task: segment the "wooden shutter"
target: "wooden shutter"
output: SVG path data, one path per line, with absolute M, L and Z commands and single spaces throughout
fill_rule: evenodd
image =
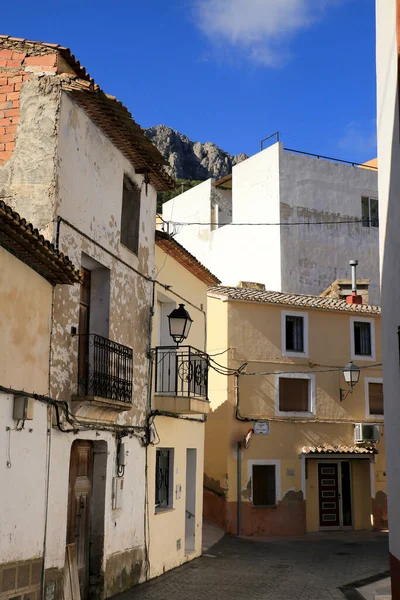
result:
M 272 506 L 276 505 L 276 484 L 275 465 L 253 465 L 252 492 L 254 506 Z
M 377 415 L 384 415 L 383 402 L 383 383 L 369 383 L 369 408 L 370 414 Z
M 279 382 L 279 410 L 286 412 L 309 412 L 309 391 L 310 379 L 300 379 L 280 377 Z
M 121 243 L 124 245 L 137 255 L 139 247 L 140 212 L 140 190 L 131 182 L 129 178 L 125 176 L 123 186 L 122 212 L 121 219 Z

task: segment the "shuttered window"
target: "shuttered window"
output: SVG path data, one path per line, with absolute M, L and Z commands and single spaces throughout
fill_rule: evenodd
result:
M 124 176 L 123 187 L 122 212 L 121 217 L 121 243 L 137 255 L 139 247 L 140 212 L 140 189 L 126 176 Z
M 289 378 L 281 377 L 279 380 L 279 411 L 284 412 L 310 412 L 309 404 L 310 380 L 301 378 Z
M 371 333 L 371 324 L 366 322 L 359 322 L 355 321 L 354 324 L 354 353 L 358 355 L 372 356 Z
M 384 415 L 383 400 L 383 383 L 373 383 L 369 382 L 368 385 L 369 409 L 370 415 Z
M 285 324 L 285 334 L 286 350 L 289 351 L 300 352 L 304 352 L 304 318 L 299 316 L 286 315 Z
M 252 478 L 252 500 L 254 506 L 276 506 L 276 478 L 275 465 L 253 465 Z
M 164 449 L 156 448 L 156 462 L 155 485 L 155 504 L 156 508 L 163 508 L 168 507 L 172 504 L 171 481 L 171 475 L 173 471 L 173 466 L 172 462 L 173 456 L 173 451 L 170 449 Z

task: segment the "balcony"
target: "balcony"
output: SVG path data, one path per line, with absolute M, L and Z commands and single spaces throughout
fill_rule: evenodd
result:
M 113 421 L 119 412 L 130 410 L 132 404 L 133 374 L 133 353 L 132 349 L 96 334 L 78 335 L 79 342 L 78 353 L 78 374 L 77 393 L 72 398 L 74 412 L 77 416 L 90 419 Z
M 180 414 L 205 414 L 209 413 L 208 388 L 208 362 L 206 354 L 190 346 L 174 347 L 157 347 L 155 351 L 155 387 L 154 408 L 159 411 Z

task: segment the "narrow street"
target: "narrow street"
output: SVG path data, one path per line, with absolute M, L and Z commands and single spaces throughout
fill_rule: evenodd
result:
M 229 600 L 325 600 L 340 599 L 344 597 L 338 588 L 388 570 L 388 557 L 387 534 L 348 534 L 339 533 L 328 537 L 313 537 L 267 541 L 260 541 L 226 536 L 200 558 L 156 579 L 117 596 L 118 600 L 204 600 L 208 599 Z

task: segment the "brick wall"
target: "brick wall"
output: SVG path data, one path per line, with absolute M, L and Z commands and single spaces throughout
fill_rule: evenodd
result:
M 58 53 L 52 53 L 41 55 L 29 56 L 24 53 L 18 52 L 11 49 L 2 49 L 0 46 L 0 165 L 10 158 L 14 149 L 17 133 L 20 111 L 20 92 L 24 82 L 36 74 L 43 73 L 49 74 L 56 73 L 57 69 L 57 63 Z

